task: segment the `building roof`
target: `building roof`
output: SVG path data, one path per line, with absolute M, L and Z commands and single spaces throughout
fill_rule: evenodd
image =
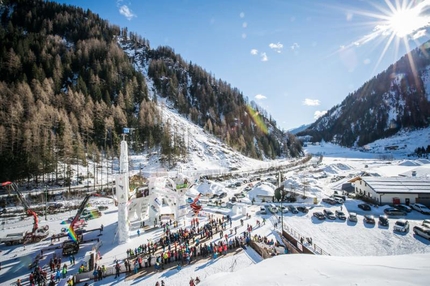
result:
M 376 193 L 407 193 L 426 194 L 430 194 L 430 180 L 420 178 L 404 177 L 366 177 L 361 179 L 366 182 Z

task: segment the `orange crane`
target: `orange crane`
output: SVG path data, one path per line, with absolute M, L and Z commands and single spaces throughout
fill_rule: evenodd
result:
M 10 189 L 16 193 L 23 206 L 25 211 L 27 215 L 33 217 L 33 226 L 32 230 L 25 233 L 21 233 L 11 234 L 7 235 L 6 238 L 0 239 L 0 242 L 4 242 L 7 244 L 12 244 L 23 243 L 36 242 L 40 241 L 48 236 L 49 232 L 48 231 L 50 226 L 46 225 L 42 227 L 39 227 L 39 220 L 38 216 L 36 212 L 32 210 L 28 202 L 23 195 L 19 189 L 16 184 L 9 181 L 1 183 L 1 187 L 6 187 Z

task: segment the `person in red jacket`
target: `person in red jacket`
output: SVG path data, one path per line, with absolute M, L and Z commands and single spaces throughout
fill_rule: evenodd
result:
M 34 281 L 35 283 L 34 279 L 34 275 L 32 271 L 29 276 L 29 279 L 30 285 L 34 285 Z

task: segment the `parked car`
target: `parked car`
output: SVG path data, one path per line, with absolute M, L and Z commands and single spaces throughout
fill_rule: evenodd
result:
M 309 208 L 304 206 L 299 206 L 298 205 L 297 210 L 303 213 L 308 213 L 309 212 Z
M 239 198 L 244 198 L 245 196 L 246 195 L 242 193 L 244 192 L 238 192 L 240 193 L 236 193 L 235 192 L 234 197 Z
M 395 205 L 394 206 L 394 207 L 407 213 L 410 213 L 412 210 L 413 209 L 409 206 L 402 204 L 397 204 Z
M 424 221 L 423 219 L 422 226 L 428 227 L 426 228 L 430 228 L 430 219 L 425 219 Z
M 288 213 L 288 208 L 286 206 L 282 206 L 281 208 L 280 206 L 280 211 L 283 213 Z
M 340 219 L 341 220 L 346 220 L 346 216 L 344 212 L 342 211 L 336 210 L 335 213 L 336 217 Z
M 342 198 L 338 197 L 334 196 L 336 197 L 331 198 L 338 204 L 343 204 L 344 202 L 344 200 Z
M 226 192 L 222 192 L 219 196 L 220 199 L 224 198 L 228 195 L 227 194 Z
M 230 201 L 233 203 L 237 202 L 237 198 L 238 197 L 234 196 L 230 198 Z
M 321 212 L 314 212 L 313 215 L 315 217 L 319 220 L 324 220 L 326 219 L 325 215 Z
M 100 211 L 104 211 L 108 209 L 108 206 L 99 206 L 96 208 Z
M 397 220 L 393 228 L 394 232 L 395 231 L 406 233 L 409 231 L 410 226 L 408 221 L 404 219 L 399 219 L 401 220 Z
M 365 211 L 370 211 L 371 209 L 370 205 L 364 203 L 362 204 L 358 204 L 358 208 L 359 208 Z
M 332 198 L 323 198 L 322 201 L 331 205 L 334 205 L 338 203 Z
M 353 212 L 350 212 L 348 218 L 349 221 L 353 222 L 357 222 L 358 218 L 357 220 L 357 214 Z
M 329 219 L 331 220 L 335 220 L 336 218 L 336 217 L 332 211 L 328 209 L 324 209 L 323 211 L 325 216 Z
M 260 214 L 267 214 L 267 212 L 266 207 L 262 206 L 260 208 Z
M 291 213 L 296 214 L 298 213 L 298 211 L 296 207 L 292 205 L 290 205 L 289 204 L 288 209 Z
M 364 218 L 364 222 L 370 224 L 375 224 L 375 219 L 373 215 L 365 215 Z
M 413 229 L 413 230 L 415 234 L 427 239 L 430 240 L 430 228 L 428 228 L 424 226 L 415 226 Z
M 389 221 L 387 215 L 380 215 L 379 218 L 379 225 L 384 226 L 389 226 Z
M 425 206 L 425 205 L 417 203 L 413 203 L 415 204 L 411 204 L 412 209 L 413 209 L 423 214 L 430 214 L 430 209 Z
M 346 201 L 346 196 L 338 193 L 337 192 L 336 190 L 335 193 L 333 196 L 335 198 L 339 198 L 343 200 L 344 201 Z
M 384 213 L 389 216 L 405 216 L 406 214 L 407 213 L 403 211 L 396 208 L 386 208 L 385 210 L 384 208 Z
M 268 208 L 270 212 L 274 214 L 278 212 L 278 207 L 275 205 L 274 204 L 270 204 Z

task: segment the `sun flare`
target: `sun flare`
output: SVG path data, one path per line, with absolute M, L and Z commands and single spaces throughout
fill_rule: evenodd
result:
M 418 45 L 420 41 L 429 37 L 430 21 L 430 0 L 384 0 L 383 4 L 372 1 L 368 3 L 375 8 L 371 10 L 350 9 L 347 14 L 356 15 L 370 19 L 361 23 L 363 27 L 369 26 L 369 33 L 363 35 L 363 36 L 347 45 L 342 45 L 338 51 L 343 54 L 349 50 L 353 50 L 357 47 L 372 44 L 376 46 L 383 45 L 379 59 L 375 63 L 373 74 L 388 51 L 394 49 L 395 54 L 394 59 L 398 59 L 398 54 L 402 45 L 405 50 L 409 51 L 412 43 L 414 42 Z M 411 66 L 414 72 L 415 67 Z M 348 19 L 352 19 L 351 15 Z
M 389 20 L 389 27 L 395 35 L 401 38 L 405 37 L 409 35 L 421 27 L 421 20 L 419 14 L 420 11 L 418 11 L 415 9 L 408 9 L 404 10 L 395 11 Z
M 430 1 L 425 1 L 415 6 L 407 6 L 403 5 L 399 8 L 399 3 L 396 7 L 389 5 L 391 12 L 388 16 L 387 26 L 388 30 L 396 36 L 400 38 L 404 38 L 414 34 L 419 30 L 426 27 L 430 25 L 430 17 L 424 13 L 425 8 L 430 5 Z

